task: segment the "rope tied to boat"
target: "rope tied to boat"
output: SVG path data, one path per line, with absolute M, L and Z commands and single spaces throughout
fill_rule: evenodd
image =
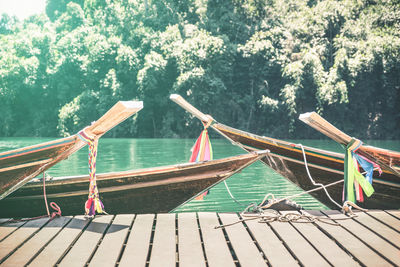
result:
M 240 213 L 240 219 L 232 223 L 215 226 L 214 229 L 224 228 L 227 227 L 253 220 L 258 220 L 258 223 L 286 222 L 291 223 L 314 223 L 318 222 L 327 224 L 335 226 L 341 226 L 337 221 L 342 220 L 347 220 L 351 219 L 357 215 L 353 215 L 355 214 L 346 217 L 338 218 L 333 218 L 320 216 L 316 216 L 308 214 L 303 211 L 296 212 L 290 212 L 283 214 L 281 214 L 275 210 L 271 209 L 267 209 L 265 210 L 256 208 L 254 213 L 254 207 L 251 205 L 244 210 L 244 211 Z M 249 207 L 253 209 L 253 211 L 249 211 Z
M 62 216 L 61 209 L 55 202 L 50 202 L 50 207 L 55 211 L 50 214 L 49 207 L 47 200 L 46 187 L 46 182 L 45 184 L 46 178 L 45 172 L 43 172 L 43 194 L 45 202 L 46 209 L 47 211 L 47 215 L 50 219 L 48 220 L 52 220 L 56 217 L 60 217 Z
M 104 206 L 101 200 L 100 201 L 99 193 L 96 181 L 96 164 L 97 154 L 98 142 L 98 138 L 90 138 L 83 130 L 78 133 L 78 137 L 83 141 L 88 144 L 89 152 L 88 156 L 89 174 L 89 182 L 90 180 L 89 188 L 89 192 L 88 199 L 85 204 L 85 216 L 93 216 L 97 213 L 102 213 L 107 214 L 104 209 Z

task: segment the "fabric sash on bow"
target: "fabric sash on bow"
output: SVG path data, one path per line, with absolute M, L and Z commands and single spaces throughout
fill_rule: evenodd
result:
M 347 145 L 346 149 L 344 167 L 344 185 L 343 200 L 347 201 L 355 202 L 355 200 L 362 202 L 364 200 L 362 192 L 364 191 L 367 197 L 371 196 L 375 190 L 372 186 L 372 177 L 373 167 L 371 169 L 365 160 L 360 164 L 367 173 L 367 178 L 362 175 L 359 171 L 358 166 L 358 159 L 366 159 L 355 153 L 362 144 L 361 140 L 352 139 L 350 143 Z
M 203 161 L 212 160 L 213 158 L 213 153 L 212 148 L 207 129 L 210 124 L 204 124 L 204 129 L 196 141 L 195 145 L 192 148 L 192 154 L 189 161 L 192 162 L 199 162 Z M 198 200 L 203 200 L 204 197 L 209 194 L 209 190 L 208 190 L 204 192 L 203 192 L 194 199 Z
M 88 144 L 89 150 L 89 155 L 88 159 L 89 165 L 89 176 L 90 182 L 88 199 L 85 204 L 85 215 L 93 216 L 96 212 L 99 213 L 106 213 L 104 210 L 104 206 L 99 197 L 99 194 L 96 182 L 96 160 L 97 156 L 98 138 L 91 138 L 86 135 L 84 131 L 78 133 L 79 138 Z
M 213 156 L 213 153 L 212 148 L 207 129 L 207 128 L 206 124 L 204 129 L 198 138 L 195 144 L 192 149 L 192 154 L 189 161 L 192 162 L 199 162 L 203 161 L 212 160 Z

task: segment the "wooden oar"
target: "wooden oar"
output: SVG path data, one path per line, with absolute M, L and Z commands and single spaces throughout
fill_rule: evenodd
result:
M 305 123 L 337 142 L 345 146 L 347 146 L 352 139 L 351 137 L 331 124 L 315 112 L 310 112 L 299 115 L 299 119 Z M 400 153 L 398 152 L 388 150 L 369 146 L 363 145 L 356 151 L 361 155 L 376 163 L 386 170 L 400 177 L 400 173 L 392 167 L 392 164 L 396 164 L 400 159 Z

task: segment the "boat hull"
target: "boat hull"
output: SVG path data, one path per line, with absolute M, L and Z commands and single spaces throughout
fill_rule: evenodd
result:
M 312 183 L 308 175 L 302 150 L 301 145 L 291 143 L 276 139 L 255 135 L 226 126 L 222 124 L 214 124 L 213 127 L 234 141 L 241 144 L 246 151 L 251 151 L 261 149 L 267 149 L 271 152 L 262 159 L 264 163 L 305 191 L 311 190 L 317 188 Z M 344 176 L 344 155 L 342 154 L 308 147 L 304 147 L 308 167 L 311 175 L 316 183 L 321 183 L 325 185 L 342 180 Z M 369 198 L 365 197 L 364 203 L 358 203 L 361 207 L 368 208 L 391 209 L 396 209 L 400 208 L 400 178 L 392 173 L 384 171 L 380 176 L 378 172 L 374 173 L 373 186 L 376 192 Z M 328 191 L 331 196 L 338 204 L 342 204 L 343 183 L 339 183 L 329 187 Z M 327 196 L 323 190 L 319 190 L 310 193 L 315 198 L 330 208 L 338 208 Z
M 191 163 L 133 171 L 120 172 L 97 175 L 97 183 L 101 199 L 108 214 L 125 213 L 154 213 L 167 212 L 172 210 L 184 202 L 189 200 L 208 188 L 225 179 L 264 156 L 266 152 L 261 153 L 253 153 L 229 158 L 198 163 Z M 48 202 L 54 202 L 60 206 L 63 215 L 75 215 L 84 213 L 84 205 L 88 196 L 89 176 L 80 176 L 46 181 L 46 193 Z M 46 214 L 46 210 L 43 195 L 42 182 L 38 181 L 29 183 L 0 202 L 0 217 L 31 217 Z

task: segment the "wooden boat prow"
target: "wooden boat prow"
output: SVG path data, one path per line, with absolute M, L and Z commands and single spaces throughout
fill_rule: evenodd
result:
M 271 151 L 267 156 L 261 159 L 264 163 L 302 189 L 306 191 L 315 189 L 315 185 L 311 182 L 306 167 L 306 161 L 310 173 L 314 179 L 316 183 L 326 184 L 336 183 L 328 188 L 328 190 L 333 199 L 338 203 L 342 203 L 343 185 L 335 182 L 343 180 L 344 172 L 344 154 L 291 143 L 281 140 L 250 133 L 230 127 L 216 121 L 195 108 L 180 96 L 174 95 L 170 95 L 172 100 L 201 120 L 206 122 L 211 118 L 212 120 L 211 127 L 235 144 L 248 151 L 267 149 Z M 365 208 L 394 209 L 400 209 L 400 177 L 396 172 L 400 172 L 399 152 L 366 146 L 362 146 L 364 153 L 370 159 L 379 160 L 378 164 L 382 166 L 383 172 L 380 176 L 377 170 L 374 173 L 373 185 L 376 192 L 370 197 L 365 199 L 361 206 Z M 321 189 L 320 190 L 309 193 L 330 208 L 337 208 Z M 352 138 L 340 133 L 338 135 L 342 141 L 338 143 L 347 144 L 346 141 Z
M 44 171 L 48 169 L 86 145 L 87 144 L 76 135 L 35 145 L 4 152 L 0 153 L 0 200 L 4 198 Z M 119 101 L 107 112 L 99 119 L 83 130 L 86 135 L 91 138 L 99 138 L 108 131 L 144 107 L 142 101 Z
M 386 170 L 400 177 L 400 173 L 397 166 L 400 166 L 400 152 L 369 146 L 363 145 L 356 151 L 361 155 L 376 163 Z M 337 142 L 345 146 L 349 144 L 353 138 L 348 135 L 334 126 L 319 115 L 315 112 L 309 112 L 300 115 L 299 119 L 308 125 Z
M 269 151 L 257 151 L 251 153 L 220 159 L 149 168 L 144 169 L 105 173 L 96 175 L 100 196 L 106 210 L 109 214 L 124 213 L 147 213 L 168 212 L 192 199 L 205 190 L 226 179 L 267 155 Z M 84 204 L 87 199 L 89 175 L 61 177 L 46 181 L 46 195 L 49 202 L 54 201 L 62 210 L 63 215 L 75 215 L 84 213 Z M 36 216 L 46 213 L 43 203 L 43 183 L 38 179 L 27 184 L 0 202 L 0 218 Z

